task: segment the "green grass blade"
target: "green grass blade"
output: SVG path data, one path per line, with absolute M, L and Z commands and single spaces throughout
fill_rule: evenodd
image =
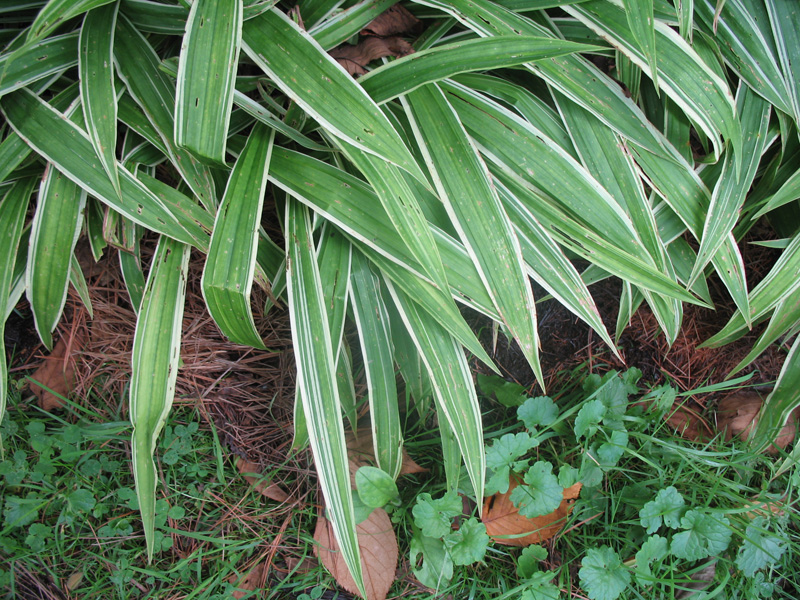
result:
M 243 28 L 243 49 L 258 66 L 267 73 L 281 90 L 332 134 L 363 150 L 399 166 L 424 182 L 424 176 L 402 140 L 378 107 L 357 83 L 306 33 L 279 11 L 273 10 L 247 22 Z
M 233 167 L 224 196 L 218 211 L 212 234 L 209 251 L 202 277 L 202 290 L 209 312 L 223 333 L 233 342 L 265 349 L 264 344 L 255 326 L 250 306 L 250 295 L 256 264 L 257 248 L 263 203 L 274 136 L 274 131 L 259 123 L 249 135 L 247 144 Z
M 242 0 L 196 0 L 192 5 L 181 50 L 177 81 L 175 120 L 175 141 L 178 146 L 187 148 L 197 156 L 213 163 L 225 164 L 225 152 L 241 38 L 242 22 Z
M 287 273 L 290 317 L 292 325 L 294 350 L 298 374 L 298 387 L 302 396 L 309 437 L 329 518 L 345 562 L 361 594 L 365 597 L 362 571 L 350 485 L 348 462 L 329 326 L 321 289 L 319 270 L 315 257 L 311 226 L 307 208 L 294 199 L 288 199 L 285 224 L 287 233 Z
M 786 113 L 792 113 L 789 92 L 774 51 L 774 42 L 759 25 L 768 26 L 769 18 L 762 3 L 747 2 L 746 0 L 728 0 L 720 15 L 715 31 L 715 36 L 719 43 L 719 47 L 729 64 L 744 81 L 778 109 Z M 695 5 L 696 13 L 708 31 L 712 31 L 716 7 L 715 0 L 696 0 Z
M 182 224 L 158 198 L 150 192 L 125 169 L 119 168 L 122 196 L 117 194 L 107 174 L 103 168 L 86 133 L 28 90 L 19 90 L 0 99 L 0 106 L 8 121 L 20 137 L 31 147 L 89 193 L 132 220 L 150 229 L 202 248 L 207 242 L 207 235 L 199 225 Z
M 778 303 L 770 319 L 769 323 L 746 357 L 731 370 L 725 378 L 729 378 L 750 364 L 762 353 L 782 336 L 788 333 L 800 323 L 800 304 L 794 298 L 786 298 Z
M 66 301 L 70 271 L 70 261 L 83 223 L 83 212 L 87 197 L 86 192 L 50 164 L 39 189 L 37 206 L 32 223 L 26 278 L 27 295 L 39 336 L 47 348 L 52 349 L 52 332 L 60 319 Z
M 141 267 L 137 242 L 135 250 L 135 254 L 123 251 L 119 251 L 120 267 L 133 311 L 138 315 L 144 293 L 146 282 Z
M 767 134 L 771 111 L 770 105 L 747 86 L 742 84 L 739 89 L 737 100 L 743 131 L 743 169 L 741 175 L 737 177 L 730 152 L 726 153 L 721 176 L 715 185 L 705 222 L 697 259 L 690 278 L 690 285 L 700 276 L 703 270 L 736 225 L 742 205 L 754 179 L 768 140 Z
M 353 266 L 351 274 L 351 296 L 354 315 L 359 337 L 365 371 L 369 401 L 374 451 L 378 466 L 395 479 L 401 470 L 403 442 L 400 425 L 400 418 L 393 355 L 393 347 L 389 317 L 381 291 L 381 277 L 373 271 L 367 258 L 358 251 L 353 256 Z
M 491 183 L 488 171 L 455 112 L 436 84 L 429 84 L 406 95 L 413 128 L 438 192 L 465 248 L 475 264 L 483 283 L 504 323 L 515 338 L 538 380 L 543 386 L 543 379 L 538 353 L 538 338 L 536 328 L 535 305 L 523 262 L 520 246 L 512 226 Z
M 788 419 L 791 413 L 800 403 L 800 336 L 795 341 L 783 364 L 780 374 L 773 390 L 763 403 L 751 440 L 751 445 L 756 449 L 763 449 L 775 438 Z
M 174 126 L 175 84 L 159 69 L 160 61 L 154 50 L 148 41 L 130 22 L 123 14 L 119 16 L 115 35 L 114 58 L 118 72 L 131 95 L 141 107 L 158 133 L 169 154 L 170 160 L 193 192 L 209 212 L 215 212 L 217 207 L 216 192 L 212 175 L 208 167 L 202 164 L 189 152 L 176 146 L 174 142 Z
M 15 309 L 25 291 L 25 278 L 27 267 L 27 254 L 30 231 L 30 226 L 26 226 L 23 230 L 18 246 L 17 256 L 14 264 L 12 274 L 10 278 L 11 284 L 9 288 L 7 303 L 4 312 L 0 312 L 0 322 L 5 323 Z
M 406 297 L 402 291 L 387 281 L 387 286 L 408 333 L 412 338 L 432 383 L 435 398 L 458 442 L 476 497 L 483 498 L 486 468 L 481 414 L 470 371 L 463 351 L 458 343 L 426 313 L 418 310 L 415 304 Z
M 74 251 L 70 258 L 69 279 L 70 282 L 77 292 L 81 300 L 89 315 L 89 319 L 93 319 L 93 308 L 87 283 L 84 275 Z
M 695 125 L 713 141 L 717 156 L 721 155 L 723 148 L 722 136 L 731 143 L 738 157 L 741 150 L 741 130 L 737 116 L 733 97 L 725 81 L 715 74 L 685 40 L 665 24 L 655 20 L 654 24 L 658 51 L 658 83 L 661 89 L 688 115 Z M 647 74 L 654 78 L 646 56 L 639 49 L 634 35 L 628 27 L 625 12 L 607 2 L 594 1 L 566 7 L 566 11 L 580 20 L 624 53 Z
M 169 35 L 183 35 L 188 17 L 189 11 L 184 5 L 174 5 L 148 0 L 122 0 L 120 9 L 141 32 Z
M 530 62 L 578 52 L 591 51 L 596 47 L 552 38 L 525 36 L 496 36 L 491 38 L 482 38 L 453 43 L 414 53 L 377 68 L 360 78 L 359 82 L 376 103 L 381 104 L 424 85 L 461 73 L 511 67 Z
M 29 200 L 35 184 L 36 178 L 19 179 L 6 194 L 0 203 L 0 305 L 4 310 L 8 303 L 20 241 L 23 232 Z M 8 370 L 5 350 L 0 355 L 0 421 L 5 413 L 8 389 Z M 0 320 L 0 338 L 4 334 L 5 324 L 5 313 Z
M 44 37 L 63 23 L 72 18 L 78 16 L 95 8 L 114 1 L 115 0 L 50 0 L 41 10 L 30 27 L 27 38 L 28 42 Z
M 71 33 L 33 43 L 15 52 L 8 52 L 0 57 L 0 96 L 75 66 L 78 61 L 78 33 Z
M 317 253 L 324 304 L 328 310 L 328 318 L 333 350 L 339 349 L 342 341 L 350 291 L 350 278 L 352 259 L 352 245 L 338 229 L 331 222 L 326 222 L 320 237 Z
M 657 52 L 655 28 L 655 21 L 653 13 L 653 0 L 623 0 L 623 7 L 629 28 L 642 53 L 646 58 L 653 80 L 654 87 L 658 88 L 657 69 Z
M 153 558 L 157 475 L 153 458 L 158 438 L 172 405 L 180 359 L 180 342 L 190 246 L 162 236 L 153 259 L 135 329 L 131 361 L 130 418 L 133 426 L 132 441 L 132 460 L 138 500 L 147 547 L 148 562 Z
M 117 102 L 113 61 L 113 48 L 118 9 L 118 3 L 114 2 L 94 9 L 86 14 L 80 35 L 79 50 L 79 77 L 81 100 L 87 132 L 97 154 L 117 193 L 121 194 L 116 158 L 117 134 Z

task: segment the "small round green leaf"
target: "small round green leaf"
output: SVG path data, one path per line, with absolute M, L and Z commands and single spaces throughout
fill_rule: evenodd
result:
M 356 471 L 355 480 L 359 496 L 362 502 L 370 507 L 376 508 L 381 507 L 391 501 L 399 495 L 397 487 L 391 476 L 379 468 L 367 466 L 363 466 Z

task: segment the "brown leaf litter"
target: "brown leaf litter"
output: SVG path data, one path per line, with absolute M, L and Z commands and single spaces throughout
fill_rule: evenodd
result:
M 499 493 L 485 499 L 483 510 L 482 520 L 486 527 L 488 535 L 498 544 L 513 546 L 527 546 L 533 544 L 540 544 L 554 537 L 563 527 L 569 515 L 572 511 L 574 502 L 578 498 L 582 484 L 577 483 L 563 491 L 563 500 L 556 510 L 548 514 L 532 518 L 521 515 L 510 499 L 511 494 L 518 484 L 518 480 L 512 475 L 510 479 L 509 490 L 505 493 Z
M 389 56 L 396 57 L 402 57 L 414 52 L 412 46 L 402 38 L 398 37 L 380 38 L 370 37 L 359 41 L 357 45 L 344 44 L 330 51 L 329 53 L 350 75 L 359 76 L 367 73 L 367 65 L 377 59 Z
M 724 431 L 726 441 L 738 436 L 748 440 L 758 423 L 758 416 L 764 400 L 759 392 L 754 390 L 738 390 L 721 399 L 716 410 L 718 431 Z M 794 440 L 797 425 L 798 409 L 791 413 L 787 422 L 778 434 L 773 444 L 765 450 L 770 454 L 777 454 L 780 449 L 784 449 Z
M 294 502 L 294 498 L 278 484 L 267 482 L 264 477 L 260 475 L 261 471 L 259 465 L 245 460 L 240 457 L 236 458 L 236 467 L 248 482 L 254 487 L 256 491 L 267 497 L 280 503 L 287 502 Z
M 83 329 L 77 329 L 72 334 L 60 338 L 49 355 L 44 357 L 42 363 L 31 376 L 30 389 L 36 395 L 39 407 L 46 411 L 62 408 L 64 404 L 63 398 L 68 398 L 72 393 L 76 383 L 76 366 L 77 358 L 83 347 L 86 335 Z
M 409 11 L 401 5 L 395 4 L 378 16 L 359 33 L 364 36 L 388 37 L 409 34 L 416 34 L 420 33 L 424 24 Z
M 365 600 L 385 600 L 395 578 L 398 556 L 398 547 L 391 521 L 385 510 L 378 508 L 373 510 L 369 517 L 356 527 L 358 543 L 361 555 L 361 563 L 366 595 Z M 320 514 L 313 537 L 318 544 L 315 548 L 315 553 L 326 568 L 334 577 L 339 585 L 352 594 L 358 594 L 358 589 L 345 563 L 329 521 Z

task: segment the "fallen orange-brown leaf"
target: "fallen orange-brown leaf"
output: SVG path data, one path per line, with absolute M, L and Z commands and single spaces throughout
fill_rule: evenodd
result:
M 515 546 L 527 546 L 533 544 L 539 544 L 555 536 L 564 525 L 582 486 L 579 482 L 564 490 L 563 499 L 559 507 L 551 513 L 533 518 L 523 516 L 511 501 L 510 496 L 512 492 L 519 483 L 512 476 L 508 492 L 501 494 L 496 494 L 486 499 L 484 504 L 482 520 L 490 537 L 499 544 Z

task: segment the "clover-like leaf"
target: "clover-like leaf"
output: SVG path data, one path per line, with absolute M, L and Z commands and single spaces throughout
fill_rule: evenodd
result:
M 67 498 L 70 509 L 75 512 L 89 512 L 95 505 L 96 501 L 91 491 L 80 488 L 69 494 Z
M 529 398 L 517 409 L 517 416 L 524 424 L 527 429 L 532 430 L 539 426 L 545 427 L 553 424 L 556 420 L 558 416 L 558 408 L 551 398 L 542 395 L 541 397 Z
M 729 521 L 723 517 L 717 517 L 710 514 L 690 509 L 681 520 L 681 528 L 686 530 L 673 536 L 670 551 L 674 556 L 688 560 L 699 560 L 706 557 L 720 554 L 728 547 L 731 537 L 731 531 L 729 527 Z
M 521 471 L 528 465 L 528 461 L 519 461 L 535 444 L 535 440 L 527 433 L 523 432 L 515 434 L 505 434 L 500 439 L 495 439 L 492 445 L 486 450 L 486 460 L 487 468 L 493 472 L 486 484 L 485 495 L 491 495 L 498 492 L 503 493 L 508 492 L 510 471 Z
M 555 574 L 549 570 L 544 572 L 538 572 L 532 575 L 528 581 L 527 586 L 520 597 L 520 600 L 557 600 L 561 597 L 559 588 L 552 583 Z
M 765 567 L 777 563 L 786 550 L 788 545 L 787 541 L 782 539 L 766 529 L 767 521 L 764 517 L 757 517 L 752 523 L 747 526 L 743 543 L 738 552 L 736 560 L 736 564 L 747 577 L 754 577 L 757 571 Z
M 484 524 L 475 518 L 471 518 L 461 524 L 458 530 L 449 533 L 444 539 L 445 547 L 449 548 L 454 565 L 468 565 L 483 560 L 488 545 L 490 540 Z
M 417 502 L 412 511 L 415 523 L 421 530 L 424 536 L 435 538 L 442 538 L 451 531 L 451 522 L 454 517 L 461 514 L 463 508 L 461 499 L 453 492 L 448 492 L 444 497 L 434 500 L 429 493 L 420 494 L 417 498 Z
M 669 549 L 667 539 L 657 535 L 653 535 L 647 539 L 635 556 L 636 579 L 642 585 L 649 585 L 653 583 L 652 572 L 650 566 L 653 561 L 664 559 L 668 555 Z
M 519 514 L 525 517 L 532 518 L 553 512 L 559 507 L 563 499 L 563 488 L 559 485 L 557 477 L 552 473 L 552 464 L 545 461 L 537 461 L 524 476 L 524 483 L 516 487 L 510 495 L 511 502 L 519 509 Z
M 624 453 L 628 443 L 628 436 L 626 432 L 621 430 L 615 430 L 611 432 L 610 441 L 600 445 L 597 450 L 598 459 L 602 468 L 608 469 L 616 465 Z
M 674 486 L 670 486 L 658 492 L 655 499 L 645 504 L 639 513 L 641 524 L 646 530 L 648 534 L 654 533 L 661 527 L 662 521 L 668 526 L 674 529 L 678 528 L 681 523 L 681 519 L 684 509 L 684 499 Z
M 614 600 L 619 597 L 630 582 L 631 577 L 629 571 L 623 564 L 617 553 L 611 548 L 607 546 L 589 549 L 581 563 L 579 574 L 581 585 L 591 600 Z
M 517 560 L 517 572 L 518 576 L 525 579 L 530 578 L 539 571 L 539 563 L 547 558 L 548 554 L 547 550 L 542 546 L 534 544 L 530 546 L 524 547 Z
M 596 399 L 585 403 L 579 411 L 575 421 L 574 429 L 575 435 L 579 438 L 585 436 L 587 439 L 592 437 L 597 431 L 598 425 L 602 420 L 606 413 L 608 407 L 601 401 Z
M 415 576 L 421 583 L 427 587 L 435 589 L 448 583 L 453 575 L 453 562 L 449 552 L 445 548 L 443 541 L 422 535 L 417 530 L 410 543 L 409 556 L 409 561 Z

